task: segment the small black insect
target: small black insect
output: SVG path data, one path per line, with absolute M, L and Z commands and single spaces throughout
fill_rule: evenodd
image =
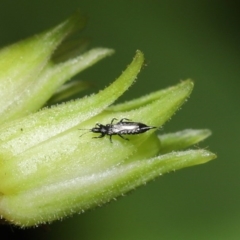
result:
M 130 140 L 126 138 L 121 135 L 129 135 L 140 134 L 157 127 L 151 127 L 139 122 L 133 122 L 130 120 L 126 118 L 121 119 L 120 121 L 115 124 L 112 123 L 116 120 L 118 119 L 114 118 L 113 118 L 110 124 L 102 125 L 104 124 L 99 124 L 97 123 L 95 127 L 91 129 L 87 129 L 91 132 L 95 133 L 99 133 L 102 135 L 93 138 L 101 138 L 105 136 L 106 135 L 108 135 L 110 139 L 110 142 L 112 142 L 112 135 L 117 135 L 126 140 Z

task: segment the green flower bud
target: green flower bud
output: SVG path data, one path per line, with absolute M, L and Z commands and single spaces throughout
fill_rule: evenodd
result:
M 0 214 L 3 219 L 20 226 L 31 226 L 53 221 L 106 203 L 167 172 L 207 162 L 215 158 L 214 154 L 206 150 L 181 150 L 204 139 L 210 134 L 210 130 L 188 130 L 173 134 L 168 134 L 157 136 L 154 129 L 139 135 L 128 136 L 129 142 L 117 136 L 113 136 L 113 143 L 110 142 L 108 136 L 98 139 L 92 139 L 98 135 L 80 129 L 92 129 L 96 123 L 109 124 L 113 118 L 121 119 L 126 118 L 152 126 L 161 127 L 179 109 L 189 96 L 193 88 L 193 82 L 189 79 L 173 87 L 155 92 L 123 104 L 112 105 L 134 82 L 144 62 L 144 56 L 139 50 L 130 64 L 115 82 L 97 94 L 80 99 L 37 111 L 50 99 L 60 86 L 77 73 L 106 56 L 112 54 L 112 50 L 100 48 L 94 49 L 80 55 L 70 58 L 71 54 L 66 54 L 67 60 L 55 64 L 51 57 L 53 53 L 65 37 L 82 23 L 82 19 L 76 15 L 58 26 L 42 34 L 5 48 L 0 53 L 0 66 L 3 70 L 0 76 L 2 109 L 0 131 Z

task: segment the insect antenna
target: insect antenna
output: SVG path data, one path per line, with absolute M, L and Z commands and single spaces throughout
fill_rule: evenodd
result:
M 86 132 L 79 136 L 80 137 L 81 137 L 86 134 L 92 131 L 90 130 L 92 129 L 77 129 L 80 130 L 88 130 L 88 132 Z

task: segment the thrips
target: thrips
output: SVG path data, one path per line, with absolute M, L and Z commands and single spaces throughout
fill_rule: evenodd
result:
M 101 138 L 105 136 L 106 135 L 108 135 L 110 139 L 110 142 L 112 142 L 112 137 L 113 135 L 117 135 L 126 140 L 130 140 L 126 138 L 121 135 L 129 135 L 140 134 L 152 129 L 156 128 L 157 127 L 148 126 L 145 124 L 138 122 L 133 122 L 130 120 L 126 118 L 121 119 L 120 121 L 114 124 L 113 122 L 118 119 L 114 118 L 113 118 L 110 124 L 107 124 L 105 125 L 97 123 L 95 127 L 91 129 L 86 129 L 89 130 L 91 132 L 96 133 L 100 133 L 100 135 L 93 138 Z M 85 133 L 81 135 L 81 136 L 85 134 Z

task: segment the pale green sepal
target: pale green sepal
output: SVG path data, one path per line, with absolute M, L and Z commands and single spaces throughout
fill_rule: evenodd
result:
M 195 144 L 205 139 L 211 135 L 211 131 L 207 129 L 198 130 L 190 129 L 185 129 L 187 130 L 179 131 L 174 133 L 162 134 L 164 135 L 159 135 L 159 138 L 161 142 L 161 148 L 160 152 L 161 154 L 169 152 L 183 149 Z
M 59 63 L 55 65 L 51 62 L 49 62 L 39 75 L 37 80 L 34 85 L 29 91 L 31 91 L 31 95 L 25 97 L 25 101 L 23 105 L 19 106 L 19 108 L 26 109 L 31 112 L 33 112 L 37 110 L 44 105 L 47 100 L 51 97 L 58 88 L 68 80 L 80 72 L 87 68 L 91 66 L 102 59 L 113 54 L 115 52 L 111 49 L 101 48 L 96 48 L 90 50 L 75 58 L 69 60 L 65 62 Z M 22 111 L 22 112 L 24 116 L 24 111 Z
M 205 150 L 189 150 L 182 152 L 174 152 L 156 157 L 151 159 L 136 161 L 111 168 L 105 171 L 79 177 L 54 184 L 37 188 L 31 191 L 27 191 L 17 195 L 2 196 L 0 203 L 0 211 L 3 217 L 16 224 L 22 226 L 31 226 L 47 222 L 67 216 L 75 212 L 82 212 L 90 208 L 101 205 L 132 190 L 165 173 L 187 167 L 207 162 L 217 157 L 212 153 Z
M 36 85 L 37 78 L 39 74 L 46 65 L 53 52 L 67 35 L 83 26 L 83 21 L 81 17 L 77 14 L 57 26 L 43 33 L 4 48 L 0 50 L 0 70 L 1 68 L 0 77 L 0 102 L 1 108 L 0 112 L 1 116 L 0 122 L 4 122 L 7 120 L 16 118 L 20 116 L 28 114 L 30 110 L 21 107 L 32 93 L 31 90 Z M 36 106 L 35 109 L 36 110 L 41 106 Z M 32 103 L 34 106 L 34 101 Z
M 118 112 L 119 111 L 127 111 L 139 108 L 152 102 L 155 100 L 160 100 L 160 99 L 168 97 L 170 92 L 175 90 L 178 85 L 176 86 L 172 86 L 168 88 L 159 90 L 155 92 L 150 93 L 144 96 L 128 101 L 124 102 L 125 103 L 115 104 L 113 105 L 108 108 L 109 110 Z M 186 79 L 188 80 L 183 81 L 183 85 L 187 84 L 185 85 L 187 86 L 183 86 L 183 88 L 187 88 L 190 90 L 190 94 L 193 87 L 193 81 L 190 79 Z

